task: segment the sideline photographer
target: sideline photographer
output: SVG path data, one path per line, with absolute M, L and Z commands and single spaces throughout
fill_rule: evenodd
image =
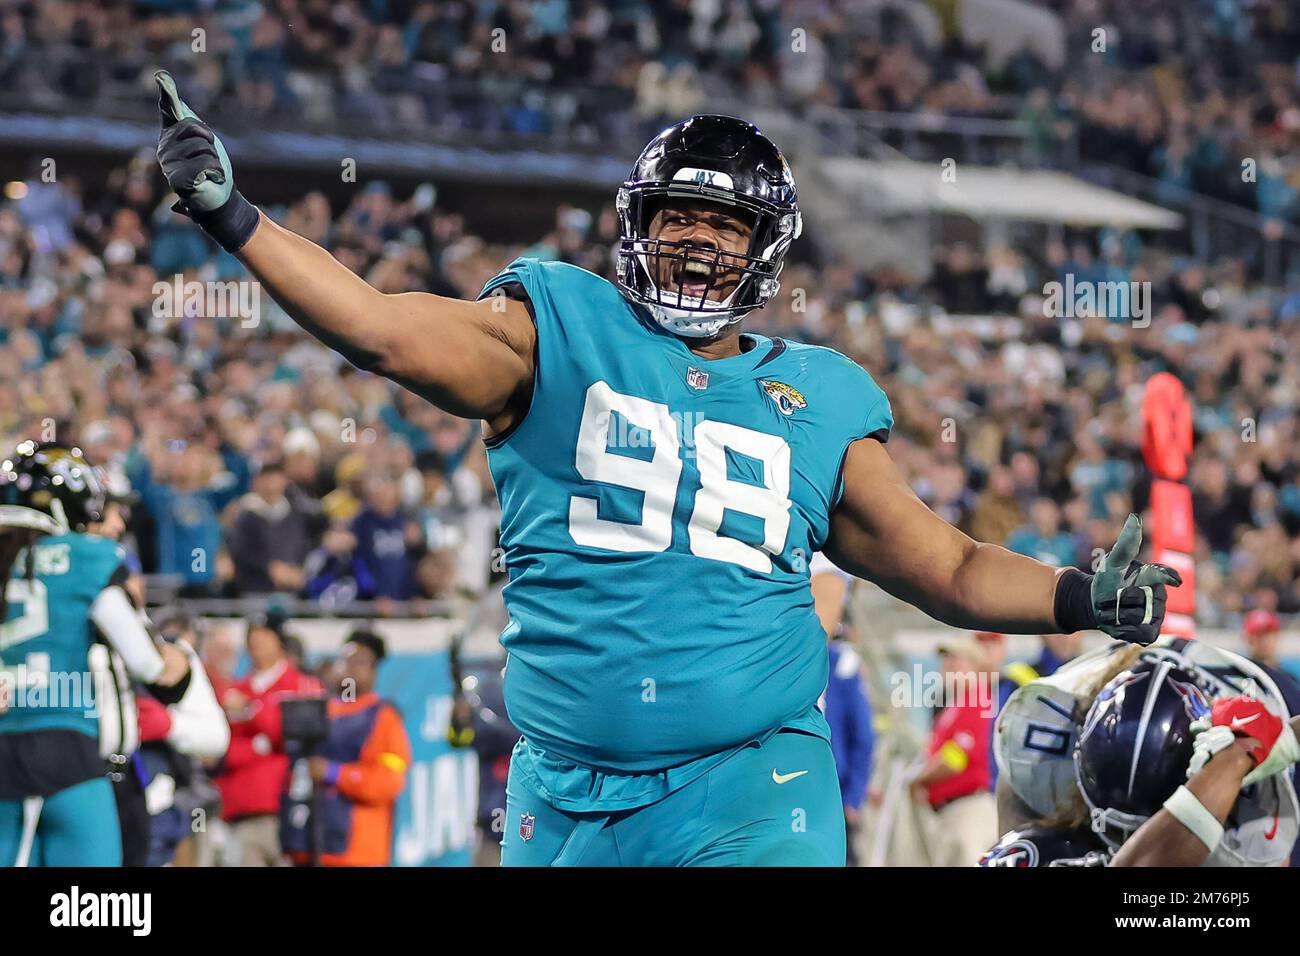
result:
M 293 705 L 292 722 L 287 708 L 285 724 L 286 745 L 293 758 L 291 781 L 281 812 L 281 839 L 284 850 L 297 865 L 348 866 L 386 866 L 390 864 L 396 800 L 404 787 L 411 758 L 411 748 L 397 708 L 374 692 L 379 665 L 387 655 L 384 640 L 372 632 L 360 629 L 349 636 L 333 668 L 333 696 L 325 708 L 325 725 L 315 728 L 309 707 Z

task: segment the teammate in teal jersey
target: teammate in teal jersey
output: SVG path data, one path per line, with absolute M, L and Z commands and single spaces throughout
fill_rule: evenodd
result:
M 505 692 L 509 717 L 523 732 L 511 764 L 503 863 L 521 865 L 844 864 L 844 818 L 825 722 L 815 703 L 827 681 L 827 644 L 814 613 L 807 566 L 815 551 L 956 627 L 1027 633 L 1070 631 L 1096 626 L 1132 641 L 1155 639 L 1173 571 L 1135 562 L 1141 533 L 1134 517 L 1099 574 L 1057 568 L 972 540 L 938 518 L 912 493 L 884 450 L 893 419 L 885 395 L 865 371 L 837 352 L 742 332 L 740 321 L 775 296 L 785 255 L 803 228 L 791 169 L 777 147 L 749 123 L 726 116 L 696 116 L 664 131 L 647 146 L 616 199 L 622 226 L 616 284 L 563 263 L 517 259 L 471 302 L 424 294 L 383 295 L 353 275 L 325 250 L 271 222 L 235 190 L 231 164 L 219 138 L 181 102 L 171 77 L 160 72 L 160 163 L 185 212 L 242 261 L 297 322 L 359 367 L 385 375 L 447 411 L 484 421 L 508 567 Z
M 123 587 L 127 577 L 121 549 L 110 539 L 82 532 L 102 515 L 104 499 L 101 481 L 77 448 L 27 441 L 0 464 L 0 580 L 7 582 L 0 600 L 0 826 L 0 866 L 117 866 L 122 860 L 116 802 L 99 753 L 95 686 L 88 658 L 91 643 L 101 634 L 121 657 L 131 675 L 150 686 L 165 701 L 178 698 L 188 680 L 188 658 L 174 647 L 157 648 Z

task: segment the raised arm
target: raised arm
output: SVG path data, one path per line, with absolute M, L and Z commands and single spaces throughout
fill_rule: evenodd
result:
M 360 368 L 386 376 L 455 416 L 486 419 L 495 432 L 509 427 L 516 413 L 526 408 L 532 382 L 535 329 L 524 303 L 503 296 L 470 302 L 423 293 L 381 294 L 321 247 L 260 215 L 259 226 L 237 254 L 285 311 L 307 331 Z
M 370 286 L 319 246 L 273 222 L 245 200 L 234 187 L 231 163 L 219 138 L 183 103 L 169 74 L 158 72 L 162 128 L 157 156 L 170 186 L 180 198 L 180 207 L 228 251 L 237 255 L 276 301 L 302 327 L 358 367 L 388 377 L 454 415 L 485 419 L 493 432 L 505 431 L 526 410 L 532 387 L 535 329 L 524 303 L 502 296 L 474 302 L 421 293 L 384 294 Z
M 995 545 L 975 541 L 937 516 L 914 494 L 879 440 L 865 437 L 851 445 L 844 461 L 844 492 L 832 516 L 825 552 L 840 568 L 867 579 L 944 623 L 957 627 L 1015 633 L 1067 633 L 1096 627 L 1120 639 L 1146 644 L 1158 636 L 1164 613 L 1165 585 L 1181 583 L 1176 572 L 1159 565 L 1143 565 L 1135 561 L 1141 538 L 1140 521 L 1133 515 L 1097 574 L 1052 567 Z

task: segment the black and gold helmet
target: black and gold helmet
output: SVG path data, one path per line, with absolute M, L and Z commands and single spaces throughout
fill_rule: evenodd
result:
M 83 531 L 91 523 L 102 520 L 106 498 L 104 483 L 98 470 L 87 461 L 79 448 L 55 442 L 39 443 L 29 440 L 19 444 L 12 454 L 0 461 L 0 528 L 24 528 L 52 535 Z

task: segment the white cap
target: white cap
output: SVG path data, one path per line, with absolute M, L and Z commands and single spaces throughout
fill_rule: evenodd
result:
M 319 441 L 310 429 L 303 427 L 295 427 L 286 434 L 283 443 L 283 454 L 290 455 L 305 452 L 314 457 L 320 457 L 320 448 Z

